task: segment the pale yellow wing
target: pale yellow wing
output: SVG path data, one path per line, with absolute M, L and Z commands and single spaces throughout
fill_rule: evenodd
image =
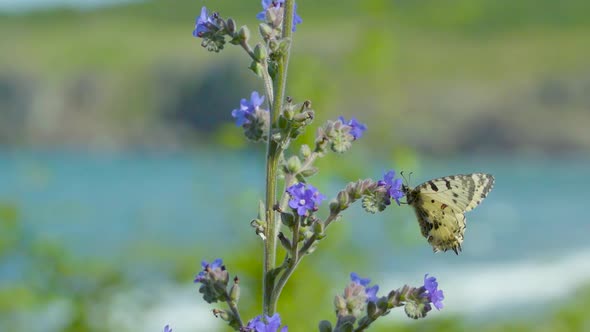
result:
M 471 174 L 446 176 L 428 181 L 414 188 L 415 192 L 422 196 L 423 200 L 438 201 L 445 204 L 457 212 L 467 212 L 478 206 L 491 190 L 494 184 L 494 178 L 492 175 L 483 173 L 473 173 Z
M 466 226 L 466 220 L 464 215 L 455 211 L 442 203 L 436 201 L 433 203 L 429 201 L 420 202 L 416 201 L 412 204 L 415 211 L 420 227 L 422 235 L 426 238 L 433 248 L 434 252 L 452 250 L 458 253 L 461 249 L 461 245 L 463 241 L 464 233 Z
M 472 173 L 474 174 L 448 176 L 428 181 L 414 188 L 411 192 L 413 198 L 410 204 L 414 207 L 420 226 L 422 234 L 432 246 L 435 252 L 451 250 L 458 254 L 461 248 L 466 226 L 466 220 L 464 213 L 471 210 L 481 203 L 493 187 L 494 179 L 492 175 L 481 173 Z

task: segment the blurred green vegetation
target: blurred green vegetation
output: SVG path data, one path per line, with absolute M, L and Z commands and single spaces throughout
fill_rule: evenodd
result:
M 438 1 L 323 1 L 319 3 L 302 0 L 298 8 L 305 21 L 296 35 L 289 90 L 296 100 L 310 99 L 318 112 L 319 122 L 340 115 L 356 115 L 370 125 L 371 133 L 366 139 L 381 152 L 392 153 L 388 149 L 409 149 L 434 154 L 483 150 L 506 152 L 527 150 L 553 152 L 590 150 L 590 136 L 585 129 L 590 122 L 587 112 L 590 45 L 586 42 L 590 27 L 586 14 L 590 6 L 585 0 L 549 1 L 470 0 Z M 0 85 L 5 89 L 0 104 L 7 111 L 0 113 L 0 143 L 49 146 L 76 144 L 103 147 L 126 147 L 145 146 L 168 147 L 209 144 L 213 141 L 235 148 L 237 131 L 223 130 L 231 121 L 230 112 L 237 100 L 261 85 L 247 69 L 248 59 L 236 48 L 230 46 L 219 56 L 207 53 L 191 35 L 194 19 L 202 4 L 234 18 L 256 31 L 254 14 L 260 10 L 258 1 L 203 1 L 173 0 L 134 3 L 91 11 L 49 10 L 13 16 L 0 15 Z M 390 142 L 386 148 L 379 144 L 383 138 Z

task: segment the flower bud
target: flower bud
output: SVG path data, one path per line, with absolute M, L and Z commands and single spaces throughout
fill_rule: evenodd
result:
M 257 43 L 254 49 L 254 55 L 258 62 L 263 62 L 267 57 L 267 52 L 265 47 L 259 43 Z
M 249 67 L 250 70 L 255 73 L 258 77 L 262 77 L 263 75 L 264 68 L 260 63 L 256 61 L 252 61 L 251 65 Z
M 319 332 L 331 332 L 333 331 L 331 323 L 328 321 L 324 320 L 319 323 Z
M 213 313 L 215 316 L 216 317 L 220 318 L 225 321 L 229 322 L 232 321 L 233 317 L 234 316 L 230 313 L 224 310 L 218 309 L 213 309 Z
M 334 216 L 340 213 L 341 212 L 340 205 L 337 201 L 332 201 L 329 206 L 330 210 L 330 214 Z
M 319 170 L 318 168 L 310 166 L 300 172 L 301 175 L 305 177 L 309 177 L 315 175 Z
M 389 308 L 390 310 L 389 306 L 388 301 L 386 297 L 379 297 L 376 304 L 378 309 L 383 312 L 386 312 Z
M 246 42 L 249 40 L 250 36 L 250 32 L 247 26 L 242 26 L 238 32 L 238 36 L 241 41 L 245 41 Z
M 300 171 L 302 165 L 300 159 L 296 156 L 292 156 L 288 159 L 287 164 L 287 169 L 290 174 L 294 174 Z
M 349 196 L 347 192 L 345 191 L 340 191 L 337 196 L 337 200 L 339 205 L 339 209 L 342 210 L 346 209 L 349 205 Z
M 305 124 L 307 124 L 311 122 L 312 119 L 313 121 L 314 116 L 314 112 L 310 110 L 294 115 L 293 119 L 295 122 L 299 122 Z
M 283 111 L 283 116 L 284 114 L 285 119 L 292 120 L 294 116 L 294 110 L 288 108 Z
M 295 222 L 294 215 L 290 213 L 286 212 L 282 212 L 284 213 L 281 213 L 281 220 L 283 224 L 287 227 L 291 228 L 294 226 Z
M 273 28 L 269 26 L 269 25 L 265 23 L 261 23 L 260 25 L 259 23 L 259 31 L 264 40 L 267 40 L 272 38 L 273 34 Z
M 236 276 L 234 279 L 234 283 L 231 288 L 230 291 L 230 300 L 235 303 L 239 302 L 240 294 L 239 278 Z
M 228 18 L 226 22 L 226 27 L 229 34 L 232 35 L 236 32 L 236 26 L 235 22 L 232 18 Z
M 321 221 L 317 221 L 313 223 L 313 232 L 315 235 L 317 239 L 322 239 L 324 236 L 325 238 L 324 229 L 324 225 Z
M 278 51 L 279 43 L 275 40 L 270 40 L 268 46 L 269 44 L 269 48 L 271 52 L 272 53 L 276 53 Z
M 311 148 L 306 144 L 302 144 L 300 148 L 300 153 L 303 158 L 309 158 L 311 155 Z
M 342 296 L 338 295 L 336 295 L 334 300 L 334 304 L 337 314 L 338 312 L 340 317 L 340 313 L 342 313 L 346 314 L 348 312 L 347 305 L 345 300 Z

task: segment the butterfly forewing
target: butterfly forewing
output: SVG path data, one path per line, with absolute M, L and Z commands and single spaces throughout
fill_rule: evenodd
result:
M 492 188 L 494 183 L 494 178 L 491 174 L 477 173 L 463 175 L 452 175 L 439 178 L 428 181 L 416 187 L 414 191 L 421 195 L 428 195 L 430 198 L 445 204 L 458 212 L 466 212 L 471 210 L 481 203 L 481 202 L 487 195 Z
M 479 205 L 493 187 L 494 179 L 492 175 L 481 173 L 472 173 L 474 174 L 448 176 L 431 180 L 420 185 L 409 192 L 408 203 L 414 207 L 421 229 L 422 234 L 433 247 L 434 251 L 445 251 L 450 249 L 456 252 L 460 251 L 466 225 L 466 220 L 464 213 L 471 210 Z

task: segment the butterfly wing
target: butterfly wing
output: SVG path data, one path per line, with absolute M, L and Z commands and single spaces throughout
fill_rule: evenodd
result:
M 461 249 L 466 223 L 464 213 L 471 210 L 479 205 L 493 187 L 494 179 L 492 175 L 480 173 L 448 176 L 431 180 L 419 185 L 410 192 L 409 204 L 413 206 L 420 225 L 422 234 L 433 247 L 434 251 L 446 251 L 450 249 L 458 253 Z
M 471 173 L 473 174 L 446 176 L 428 181 L 413 189 L 421 195 L 427 195 L 431 200 L 435 200 L 445 204 L 454 210 L 462 213 L 470 211 L 480 204 L 494 186 L 494 178 L 492 175 L 483 173 Z

